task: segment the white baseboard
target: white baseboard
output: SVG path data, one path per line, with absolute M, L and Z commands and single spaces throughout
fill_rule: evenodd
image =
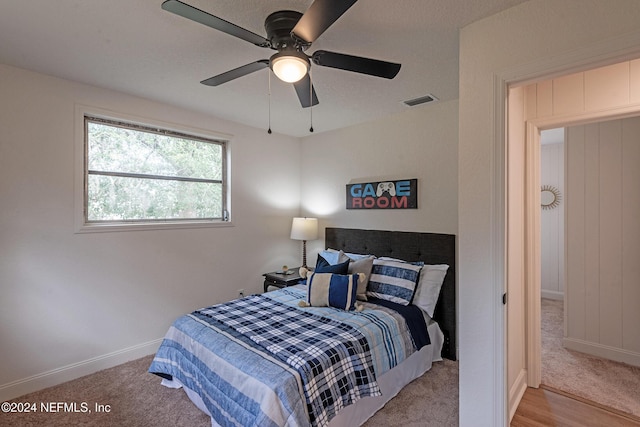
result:
M 597 343 L 589 342 L 572 338 L 563 338 L 563 345 L 565 348 L 600 357 L 640 367 L 640 353 L 634 352 L 627 350 L 608 346 Z
M 105 369 L 142 357 L 155 353 L 163 339 L 155 340 L 82 361 L 68 365 L 8 383 L 0 385 L 0 402 L 6 401 L 26 394 L 63 383 Z
M 514 383 L 509 390 L 509 420 L 511 421 L 524 394 L 526 390 L 527 386 L 526 380 L 527 378 L 527 371 L 523 368 L 519 373 Z
M 547 290 L 542 289 L 541 292 L 541 297 L 544 298 L 556 300 L 564 300 L 564 293 L 562 292 Z

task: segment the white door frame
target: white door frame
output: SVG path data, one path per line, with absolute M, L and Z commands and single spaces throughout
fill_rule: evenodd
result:
M 526 187 L 526 200 L 527 218 L 525 231 L 526 235 L 527 249 L 525 278 L 526 282 L 527 334 L 527 363 L 528 379 L 527 383 L 529 387 L 539 387 L 541 380 L 541 307 L 540 256 L 541 252 L 540 239 L 541 232 L 540 219 L 541 214 L 540 205 L 540 131 L 550 129 L 632 117 L 640 115 L 640 104 L 625 107 L 601 110 L 596 112 L 555 117 L 550 117 L 543 120 L 531 120 L 526 123 L 527 128 L 526 137 Z M 566 258 L 566 243 L 564 257 Z
M 525 311 L 522 315 L 525 321 L 527 386 L 538 387 L 541 379 L 540 260 L 540 214 L 539 203 L 540 131 L 548 129 L 589 122 L 628 117 L 640 114 L 640 105 L 635 106 L 579 115 L 554 116 L 545 120 L 531 120 L 525 123 L 526 128 L 525 145 L 526 154 L 525 225 Z M 577 50 L 570 54 L 546 59 L 503 71 L 494 76 L 494 134 L 496 138 L 493 156 L 495 164 L 493 180 L 494 184 L 494 212 L 504 213 L 509 199 L 504 173 L 508 166 L 505 154 L 508 141 L 507 129 L 508 121 L 507 112 L 509 108 L 506 95 L 509 87 L 528 84 L 633 59 L 640 57 L 640 33 L 632 33 Z M 495 412 L 503 414 L 506 426 L 509 422 L 508 386 L 506 382 L 508 361 L 506 329 L 503 325 L 494 325 L 501 339 L 496 340 L 495 377 L 505 385 L 501 401 L 496 403 Z M 506 236 L 506 217 L 497 214 L 494 226 L 494 239 L 503 243 Z M 508 266 L 505 250 L 496 259 L 495 271 L 503 272 L 503 277 L 507 277 L 506 270 Z M 505 314 L 501 311 L 498 316 L 504 318 Z

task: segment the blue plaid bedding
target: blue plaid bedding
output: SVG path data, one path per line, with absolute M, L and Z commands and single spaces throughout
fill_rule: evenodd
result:
M 200 395 L 212 416 L 220 425 L 326 425 L 339 410 L 363 397 L 380 395 L 375 378 L 402 361 L 416 349 L 403 318 L 392 310 L 366 304 L 363 312 L 348 312 L 328 307 L 299 308 L 296 303 L 305 297 L 305 289 L 293 287 L 259 296 L 252 296 L 196 311 L 177 320 L 167 334 L 148 371 L 162 376 L 175 378 Z
M 368 343 L 365 337 L 350 325 L 299 310 L 291 310 L 291 307 L 260 295 L 255 295 L 198 311 L 191 314 L 215 326 L 220 322 L 244 335 L 276 357 L 296 370 L 301 377 L 311 425 L 325 425 L 339 409 L 367 396 L 377 396 L 381 394 L 375 379 Z

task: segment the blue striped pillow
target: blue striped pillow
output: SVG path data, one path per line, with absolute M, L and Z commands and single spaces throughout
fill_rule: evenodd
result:
M 306 301 L 310 306 L 319 307 L 326 307 L 328 306 L 348 311 L 355 309 L 357 286 L 359 280 L 361 280 L 360 274 L 343 275 L 328 273 L 311 273 L 307 280 L 307 297 Z
M 367 289 L 367 296 L 387 300 L 403 305 L 409 305 L 414 295 L 422 267 L 422 263 L 410 263 L 392 260 L 374 259 L 372 270 Z

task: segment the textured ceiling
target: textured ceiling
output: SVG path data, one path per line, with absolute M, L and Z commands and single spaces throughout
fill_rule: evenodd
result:
M 201 80 L 259 59 L 267 59 L 272 52 L 160 9 L 162 0 L 1 0 L 0 13 L 0 62 L 80 82 L 129 93 L 253 126 L 267 129 L 269 113 L 268 80 L 269 72 L 265 69 L 217 87 L 200 85 Z M 340 128 L 409 109 L 401 102 L 431 93 L 443 101 L 456 99 L 458 95 L 458 31 L 465 25 L 525 1 L 519 0 L 361 0 L 354 5 L 317 40 L 307 53 L 321 49 L 401 63 L 402 67 L 395 79 L 390 80 L 324 67 L 312 66 L 312 77 L 320 104 L 313 108 L 313 124 L 316 132 Z M 274 11 L 288 9 L 304 12 L 312 2 L 308 0 L 182 0 L 187 3 L 264 36 L 264 18 Z M 271 78 L 271 126 L 274 132 L 297 136 L 309 135 L 310 111 L 301 108 L 292 86 Z

